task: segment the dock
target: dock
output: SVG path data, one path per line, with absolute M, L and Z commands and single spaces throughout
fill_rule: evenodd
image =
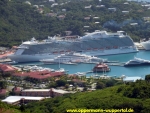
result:
M 112 66 L 124 66 L 125 63 L 106 63 L 107 65 Z

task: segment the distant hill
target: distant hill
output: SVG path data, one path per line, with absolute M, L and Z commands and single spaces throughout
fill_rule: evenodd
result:
M 92 32 L 96 30 L 104 30 L 117 32 L 115 31 L 119 30 L 123 30 L 127 32 L 133 39 L 133 40 L 138 41 L 142 38 L 149 38 L 150 34 L 150 24 L 148 20 L 144 20 L 143 16 L 144 17 L 148 17 L 150 15 L 150 11 L 147 7 L 143 7 L 141 4 L 134 2 L 129 2 L 125 3 L 127 0 L 101 0 L 103 1 L 95 0 L 90 1 L 86 0 L 73 0 L 69 2 L 59 0 L 55 0 L 59 4 L 51 2 L 47 0 L 29 0 L 29 3 L 24 0 L 1 0 L 0 3 L 0 42 L 0 46 L 5 46 L 10 47 L 14 45 L 19 45 L 23 41 L 30 40 L 33 36 L 37 39 L 43 39 L 49 37 L 47 36 L 52 36 L 57 35 L 64 36 L 66 31 L 72 31 L 72 35 L 80 35 L 80 36 L 84 35 L 84 32 Z M 54 14 L 56 16 L 51 17 L 50 14 Z M 137 23 L 134 27 L 132 23 Z M 89 26 L 89 28 L 85 28 L 84 26 Z M 60 18 L 64 17 L 64 19 Z

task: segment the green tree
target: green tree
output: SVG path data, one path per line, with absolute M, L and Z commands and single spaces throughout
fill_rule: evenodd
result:
M 145 76 L 145 80 L 148 82 L 150 82 L 150 74 Z
M 96 89 L 101 89 L 105 88 L 105 84 L 102 82 L 98 81 L 96 85 Z
M 114 86 L 115 82 L 113 79 L 109 79 L 111 80 L 106 81 L 106 87 L 109 87 Z
M 5 81 L 0 81 L 0 88 L 2 89 L 6 89 L 7 85 L 7 82 Z
M 64 80 L 57 80 L 56 83 L 58 87 L 63 86 L 65 86 L 66 85 L 66 81 Z

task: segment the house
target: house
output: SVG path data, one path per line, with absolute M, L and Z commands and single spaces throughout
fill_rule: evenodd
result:
M 144 17 L 142 18 L 146 21 L 149 21 L 150 19 L 150 17 Z
M 138 23 L 130 23 L 130 25 L 135 26 L 133 25 L 138 25 Z
M 39 5 L 40 7 L 44 7 L 44 5 Z
M 58 3 L 54 3 L 50 6 L 53 7 L 58 5 Z
M 71 35 L 72 31 L 65 31 L 65 32 L 67 36 L 70 35 Z
M 66 12 L 66 9 L 62 9 L 63 12 Z
M 6 89 L 0 89 L 0 98 L 3 98 L 7 96 L 8 92 Z
M 85 6 L 85 9 L 89 9 L 93 6 L 91 5 L 87 6 Z
M 99 24 L 101 22 L 95 22 L 95 24 Z
M 128 11 L 122 11 L 122 13 L 127 14 L 130 12 Z
M 55 13 L 48 13 L 46 14 L 45 15 L 45 16 L 52 17 L 54 17 L 58 15 Z
M 33 7 L 38 8 L 40 7 L 37 5 L 33 5 Z
M 43 8 L 39 8 L 36 10 L 40 13 L 43 13 L 44 12 Z
M 93 17 L 93 19 L 99 19 L 99 17 Z
M 55 0 L 49 0 L 49 2 L 55 2 Z
M 96 5 L 97 8 L 104 8 L 106 6 L 104 5 Z
M 27 1 L 25 1 L 26 4 L 31 5 L 31 2 Z
M 90 17 L 84 17 L 84 20 L 90 20 Z
M 115 12 L 116 10 L 116 8 L 108 8 L 109 11 Z
M 12 89 L 12 93 L 15 95 L 20 95 L 21 91 L 21 88 L 16 86 Z
M 65 15 L 61 15 L 57 16 L 59 20 L 63 20 L 65 17 Z

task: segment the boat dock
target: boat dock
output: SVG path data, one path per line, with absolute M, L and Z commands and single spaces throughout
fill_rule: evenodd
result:
M 106 63 L 107 65 L 112 66 L 124 66 L 125 63 L 120 63 L 122 62 L 118 63 Z

